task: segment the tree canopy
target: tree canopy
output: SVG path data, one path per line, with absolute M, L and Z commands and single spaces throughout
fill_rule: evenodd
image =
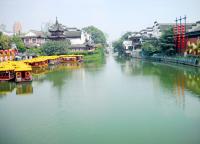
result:
M 159 53 L 163 55 L 171 55 L 175 54 L 175 49 L 174 38 L 173 29 L 171 26 L 170 28 L 164 31 L 159 39 L 152 39 L 143 43 L 142 46 L 143 54 L 146 55 L 152 55 L 156 53 Z
M 26 50 L 26 48 L 22 40 L 18 35 L 14 35 L 11 40 L 11 42 L 15 43 L 17 48 L 19 52 L 25 52 Z
M 68 41 L 49 41 L 47 42 L 42 46 L 41 50 L 43 54 L 48 55 L 57 55 L 66 54 L 69 50 L 70 46 L 70 42 Z
M 132 34 L 132 32 L 126 32 L 126 33 L 122 35 L 119 39 L 113 42 L 112 44 L 114 48 L 114 52 L 118 52 L 119 54 L 119 55 L 123 54 L 124 51 L 123 46 L 123 41 L 128 39 L 128 36 Z
M 152 39 L 151 41 L 147 41 L 142 44 L 142 50 L 144 55 L 149 55 L 147 56 L 152 55 L 156 53 L 159 53 L 160 52 L 159 41 L 158 39 Z
M 17 35 L 15 35 L 11 37 L 4 35 L 0 32 L 0 49 L 4 50 L 6 49 L 10 49 L 11 47 L 11 43 L 14 43 L 16 46 L 19 52 L 25 52 L 26 49 L 24 44 L 21 38 Z
M 175 53 L 175 49 L 174 36 L 173 29 L 171 26 L 169 29 L 165 30 L 162 34 L 161 38 L 160 39 L 160 47 L 161 53 L 168 55 L 171 55 Z
M 93 26 L 89 26 L 82 29 L 83 30 L 90 34 L 92 39 L 93 40 L 95 44 L 100 44 L 105 45 L 106 43 L 106 38 L 104 32 L 103 32 L 99 29 Z
M 11 41 L 9 37 L 5 35 L 4 36 L 2 32 L 0 32 L 0 49 L 5 50 L 5 49 L 9 49 L 10 47 L 10 43 Z

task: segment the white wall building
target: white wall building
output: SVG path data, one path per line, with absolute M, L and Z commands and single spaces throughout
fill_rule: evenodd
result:
M 31 30 L 23 36 L 22 37 L 23 40 L 26 47 L 39 47 L 43 44 L 44 44 L 46 40 L 45 39 L 44 33 L 40 31 Z
M 91 36 L 91 35 L 83 31 L 80 31 L 80 36 L 78 37 L 70 37 L 68 38 L 70 41 L 72 45 L 83 44 L 89 41 L 91 42 L 92 41 Z M 72 32 L 74 32 L 73 30 Z
M 123 42 L 123 46 L 126 54 L 131 54 L 133 48 L 132 43 L 132 41 L 130 40 L 126 40 L 124 41 Z

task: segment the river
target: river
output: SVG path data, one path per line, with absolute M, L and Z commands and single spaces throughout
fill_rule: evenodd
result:
M 35 74 L 33 83 L 22 83 L 17 84 L 10 82 L 0 82 L 0 144 L 200 144 L 200 69 L 192 67 L 170 64 L 164 64 L 133 59 L 127 60 L 115 58 L 112 56 L 107 56 L 104 63 L 94 63 L 78 65 L 53 67 L 49 69 L 37 70 L 34 71 Z

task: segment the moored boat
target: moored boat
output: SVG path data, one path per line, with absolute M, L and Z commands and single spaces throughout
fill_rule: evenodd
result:
M 78 62 L 76 61 L 76 57 L 70 56 L 63 56 L 61 59 L 61 63 L 66 63 L 70 62 L 70 63 L 74 62 Z
M 7 81 L 15 79 L 14 78 L 14 67 L 8 63 L 6 62 L 4 62 L 0 64 L 0 81 Z
M 31 74 L 32 68 L 31 67 L 25 64 L 21 64 L 20 66 L 15 68 L 15 81 L 18 82 L 25 82 L 32 81 L 32 72 Z
M 83 60 L 83 55 L 61 55 L 60 58 L 61 56 L 61 61 L 62 63 L 71 62 L 82 62 Z
M 76 57 L 76 61 L 79 62 L 83 62 L 83 55 L 72 55 L 72 56 Z
M 51 65 L 59 64 L 60 63 L 60 59 L 62 59 L 58 56 L 47 56 L 46 59 L 48 60 L 48 64 Z
M 48 65 L 48 60 L 47 59 L 37 58 L 36 59 L 32 59 L 23 61 L 25 63 L 31 66 L 32 67 L 36 68 L 47 67 Z

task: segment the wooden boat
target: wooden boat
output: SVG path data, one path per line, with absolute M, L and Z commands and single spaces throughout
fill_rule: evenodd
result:
M 48 60 L 47 59 L 43 59 L 38 58 L 34 59 L 26 60 L 23 62 L 31 66 L 32 67 L 36 68 L 47 67 L 48 65 Z
M 6 81 L 13 80 L 15 75 L 14 74 L 14 67 L 8 63 L 6 62 L 4 62 L 0 64 L 0 81 Z
M 73 62 L 77 62 L 77 61 L 76 57 L 72 57 L 71 55 L 71 57 L 67 56 L 65 56 L 61 58 L 61 63 L 66 63 L 71 62 L 69 63 Z
M 83 62 L 83 55 L 72 55 L 76 57 L 77 62 Z
M 25 64 L 21 64 L 20 66 L 15 68 L 15 82 L 25 82 L 32 81 L 32 72 L 31 74 L 32 68 L 31 67 Z
M 55 65 L 60 63 L 61 59 L 59 56 L 47 56 L 46 59 L 48 60 L 48 64 L 51 65 Z
M 75 61 L 78 62 L 83 62 L 83 55 L 63 55 L 65 56 L 60 56 L 64 58 L 71 57 L 73 57 L 74 58 L 75 56 Z

